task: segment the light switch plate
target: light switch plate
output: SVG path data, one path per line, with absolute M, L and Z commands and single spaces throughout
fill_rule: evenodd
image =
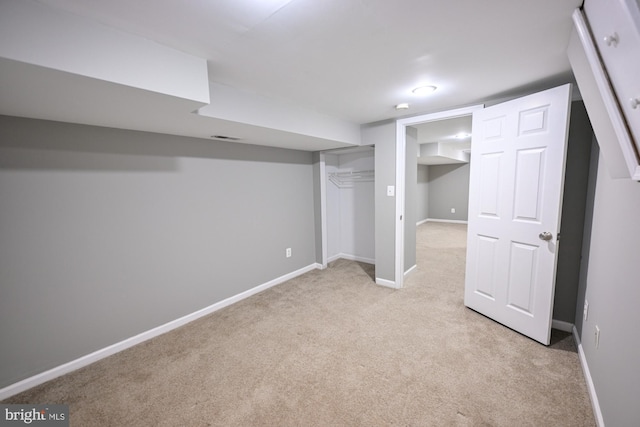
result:
M 387 186 L 387 196 L 393 197 L 395 194 L 395 186 L 389 185 L 391 186 Z

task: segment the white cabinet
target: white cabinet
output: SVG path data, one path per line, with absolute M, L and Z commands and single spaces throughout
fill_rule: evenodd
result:
M 570 62 L 604 159 L 611 176 L 615 178 L 629 178 L 640 181 L 640 105 L 636 102 L 640 100 L 640 7 L 637 0 L 585 0 L 584 12 L 578 9 L 573 14 L 574 28 L 567 51 Z
M 596 45 L 635 143 L 636 150 L 640 152 L 640 9 L 636 0 L 585 0 L 584 10 Z

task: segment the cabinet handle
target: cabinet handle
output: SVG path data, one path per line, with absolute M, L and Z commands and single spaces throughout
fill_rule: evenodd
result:
M 640 99 L 638 98 L 631 98 L 630 100 L 630 104 L 633 109 L 637 109 L 637 108 L 640 104 Z
M 604 37 L 604 42 L 605 42 L 607 46 L 612 46 L 616 47 L 619 41 L 619 37 L 616 31 L 614 33 Z

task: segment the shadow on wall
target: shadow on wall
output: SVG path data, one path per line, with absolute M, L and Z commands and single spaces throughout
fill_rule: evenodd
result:
M 430 165 L 428 169 L 428 218 L 433 219 L 464 221 L 468 221 L 469 179 L 470 165 L 466 163 L 464 164 Z M 455 212 L 450 211 L 455 208 Z
M 196 158 L 266 162 L 292 164 L 312 164 L 311 153 L 277 148 L 162 134 L 21 118 L 8 116 L 0 116 L 0 146 L 3 150 L 3 154 L 0 158 L 0 167 L 6 169 L 67 170 L 132 171 L 179 171 L 178 157 Z M 33 156 L 34 150 L 38 150 L 40 154 Z M 93 152 L 97 156 L 87 156 Z
M 430 181 L 434 180 L 439 179 L 452 172 L 456 170 L 465 167 L 469 166 L 468 162 L 463 164 L 455 164 L 439 165 L 435 165 L 429 166 L 429 179 Z

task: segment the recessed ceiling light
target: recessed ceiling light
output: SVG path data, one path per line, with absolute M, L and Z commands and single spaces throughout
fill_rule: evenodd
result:
M 463 132 L 461 132 L 455 135 L 454 134 L 454 138 L 459 139 L 465 139 L 471 137 L 471 134 Z
M 430 94 L 434 92 L 437 88 L 438 87 L 431 85 L 427 85 L 429 86 L 424 86 L 418 87 L 412 90 L 412 93 L 416 95 L 422 96 Z
M 395 109 L 398 110 L 408 109 L 409 108 L 409 104 L 407 103 L 400 103 L 395 106 Z

